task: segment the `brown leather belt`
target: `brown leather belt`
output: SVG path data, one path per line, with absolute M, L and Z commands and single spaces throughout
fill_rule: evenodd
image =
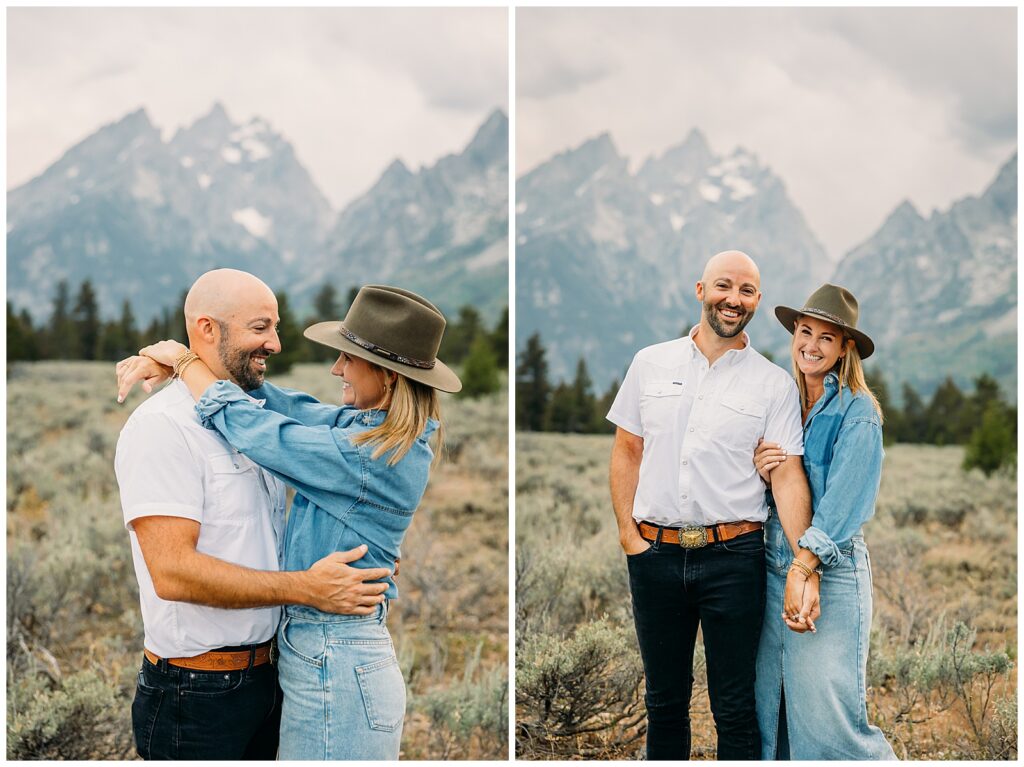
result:
M 763 522 L 742 521 L 741 522 L 721 523 L 705 527 L 699 526 L 689 526 L 681 528 L 660 527 L 643 522 L 638 522 L 638 528 L 641 536 L 645 539 L 652 542 L 657 541 L 660 530 L 661 535 L 661 542 L 680 545 L 685 548 L 700 548 L 712 543 L 726 541 L 747 533 L 762 529 Z
M 237 651 L 209 651 L 194 657 L 178 658 L 167 658 L 167 662 L 171 665 L 192 670 L 211 671 L 235 671 L 249 668 L 251 651 L 247 650 Z M 271 662 L 271 643 L 269 642 L 256 646 L 254 650 L 255 656 L 252 661 L 252 666 L 259 666 Z M 149 650 L 144 648 L 145 657 L 155 665 L 159 663 L 161 659 Z

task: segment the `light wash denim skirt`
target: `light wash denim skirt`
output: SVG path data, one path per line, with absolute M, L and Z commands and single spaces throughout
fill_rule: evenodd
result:
M 372 616 L 335 615 L 300 606 L 288 606 L 277 634 L 279 653 L 279 681 L 283 694 L 279 760 L 398 760 L 406 702 L 405 684 L 386 624 L 387 605 L 385 601 Z
M 757 663 L 756 696 L 763 760 L 774 760 L 786 755 L 777 753 L 781 738 L 788 740 L 789 758 L 796 760 L 893 760 L 897 758 L 880 729 L 868 723 L 866 707 L 866 667 L 872 615 L 872 586 L 868 554 L 862 536 L 854 536 L 837 567 L 824 569 L 820 592 L 822 616 L 815 622 L 817 632 L 799 634 L 788 629 L 781 618 L 786 577 L 793 556 L 776 514 L 766 524 L 767 597 Z M 784 686 L 786 732 L 779 736 L 780 708 Z

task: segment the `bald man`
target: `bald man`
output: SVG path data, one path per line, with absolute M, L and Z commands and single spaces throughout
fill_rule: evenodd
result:
M 617 426 L 610 467 L 611 497 L 629 573 L 635 627 L 645 670 L 648 760 L 689 759 L 692 665 L 698 626 L 703 634 L 710 702 L 718 736 L 718 759 L 757 760 L 761 751 L 754 695 L 755 665 L 765 601 L 766 568 L 763 526 L 769 512 L 763 486 L 752 459 L 759 437 L 780 443 L 793 455 L 803 454 L 802 430 L 797 390 L 793 377 L 755 352 L 744 329 L 754 316 L 761 296 L 757 265 L 741 251 L 727 251 L 711 257 L 695 290 L 702 307 L 701 320 L 686 337 L 647 347 L 636 354 L 607 417 Z M 790 461 L 784 476 L 772 475 L 774 495 L 786 533 L 795 549 L 796 534 L 810 523 L 810 497 L 801 461 Z
M 139 406 L 131 415 L 118 439 L 115 467 L 139 588 L 146 646 L 131 713 L 137 748 L 143 759 L 275 759 L 277 748 L 281 697 L 271 656 L 271 645 L 283 604 L 301 604 L 336 613 L 369 614 L 382 599 L 387 583 L 365 583 L 391 574 L 385 568 L 359 569 L 347 565 L 363 555 L 365 547 L 328 556 L 303 572 L 278 572 L 285 513 L 285 489 L 279 481 L 229 445 L 217 432 L 201 427 L 189 390 L 177 379 Z M 223 268 L 202 275 L 191 288 L 184 303 L 189 345 L 216 375 L 252 392 L 262 385 L 269 356 L 280 351 L 278 306 L 272 290 L 252 274 Z M 120 378 L 137 365 L 143 376 L 149 362 L 135 358 L 118 363 Z M 147 390 L 164 375 L 157 370 L 142 383 Z

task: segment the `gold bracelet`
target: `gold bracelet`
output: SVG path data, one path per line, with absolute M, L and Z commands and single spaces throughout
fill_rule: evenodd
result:
M 797 558 L 794 558 L 791 564 L 791 570 L 794 566 L 799 568 L 805 575 L 805 576 L 809 578 L 813 571 L 811 568 Z
M 190 349 L 186 349 L 186 351 L 180 354 L 173 362 L 174 377 L 180 378 L 185 368 L 191 363 L 199 359 L 198 355 Z
M 177 373 L 177 378 L 182 378 L 186 370 L 191 364 L 199 359 L 197 355 L 184 361 L 180 366 Z

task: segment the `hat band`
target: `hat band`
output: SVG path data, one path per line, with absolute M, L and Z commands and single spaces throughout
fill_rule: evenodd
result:
M 844 327 L 851 328 L 851 327 L 847 321 L 835 315 L 820 309 L 812 307 L 804 307 L 801 313 L 810 313 L 822 316 L 832 321 L 833 323 Z
M 435 360 L 427 361 L 416 359 L 395 353 L 364 339 L 348 330 L 344 325 L 340 325 L 339 329 L 342 335 L 353 343 L 378 356 L 383 357 L 391 361 L 400 363 L 421 369 L 430 370 L 435 367 Z

